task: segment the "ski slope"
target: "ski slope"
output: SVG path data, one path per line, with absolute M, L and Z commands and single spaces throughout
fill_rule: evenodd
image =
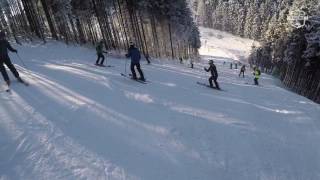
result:
M 213 30 L 208 28 L 200 27 L 201 38 L 201 42 L 202 46 L 199 50 L 199 52 L 202 56 L 217 57 L 221 57 L 229 59 L 229 61 L 243 61 L 245 62 L 250 53 L 252 46 L 252 45 L 259 46 L 261 45 L 257 42 L 250 39 L 240 38 L 234 36 L 226 32 L 221 31 L 217 30 Z
M 142 65 L 146 78 L 151 82 L 145 85 L 120 76 L 127 59 L 107 57 L 108 63 L 116 67 L 103 68 L 92 65 L 96 59 L 94 49 L 75 46 L 67 46 L 61 43 L 52 42 L 45 45 L 38 44 L 19 46 L 18 49 L 30 71 L 23 68 L 15 55 L 11 54 L 12 59 L 17 65 L 22 75 L 32 86 L 26 87 L 14 82 L 12 86 L 12 95 L 0 92 L 0 180 L 78 180 L 82 179 L 95 180 L 255 180 L 320 180 L 320 106 L 279 86 L 280 82 L 267 75 L 262 75 L 261 86 L 251 86 L 252 78 L 248 71 L 246 78 L 238 78 L 238 70 L 230 70 L 228 65 L 223 65 L 223 61 L 233 61 L 233 58 L 243 56 L 242 50 L 233 53 L 228 49 L 220 51 L 220 55 L 211 54 L 216 63 L 220 74 L 219 81 L 223 91 L 218 91 L 197 85 L 197 81 L 206 82 L 209 74 L 203 71 L 203 67 L 207 65 L 205 56 L 203 62 L 197 63 L 193 70 L 170 60 L 154 61 L 151 66 L 142 61 Z M 228 36 L 236 42 L 243 39 Z

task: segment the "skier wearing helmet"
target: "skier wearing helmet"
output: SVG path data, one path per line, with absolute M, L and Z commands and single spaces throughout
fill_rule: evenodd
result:
M 132 79 L 137 80 L 146 81 L 144 77 L 144 75 L 141 69 L 140 61 L 141 57 L 141 54 L 139 50 L 135 46 L 133 42 L 130 42 L 130 46 L 126 55 L 127 58 L 131 58 L 131 65 Z M 137 69 L 140 75 L 140 78 L 138 79 L 135 71 L 135 67 Z
M 211 72 L 211 77 L 209 79 L 210 87 L 213 88 L 214 88 L 213 83 L 214 81 L 216 88 L 216 89 L 220 90 L 220 88 L 218 82 L 217 83 L 218 73 L 216 67 L 214 64 L 214 62 L 215 61 L 211 60 L 209 62 L 210 67 L 207 69 L 208 68 L 204 68 L 205 71 L 210 72 Z
M 257 67 L 255 67 L 253 68 L 254 72 L 253 71 L 254 79 L 254 83 L 255 85 L 259 85 L 259 81 L 258 80 L 260 79 L 261 73 L 260 69 Z
M 24 83 L 24 82 L 20 77 L 18 72 L 12 63 L 8 54 L 8 50 L 12 52 L 17 53 L 17 50 L 13 48 L 12 47 L 9 42 L 4 38 L 6 37 L 5 33 L 0 31 L 0 71 L 4 79 L 8 86 L 10 86 L 10 80 L 8 75 L 4 66 L 4 64 L 7 66 L 17 79 L 19 82 Z

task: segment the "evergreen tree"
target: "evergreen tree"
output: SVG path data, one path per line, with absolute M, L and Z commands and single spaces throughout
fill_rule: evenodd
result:
M 149 56 L 177 58 L 181 56 L 188 58 L 197 55 L 200 42 L 198 30 L 192 16 L 191 10 L 185 0 L 172 1 L 168 0 L 160 0 L 156 1 L 150 0 L 89 0 L 85 1 L 81 0 L 0 0 L 0 26 L 1 30 L 5 30 L 9 36 L 14 37 L 18 43 L 18 36 L 27 39 L 41 38 L 45 43 L 47 39 L 53 38 L 57 40 L 62 40 L 68 43 L 90 43 L 95 44 L 97 41 L 104 40 L 106 49 L 115 49 L 119 50 L 128 48 L 129 41 L 134 41 L 144 54 Z

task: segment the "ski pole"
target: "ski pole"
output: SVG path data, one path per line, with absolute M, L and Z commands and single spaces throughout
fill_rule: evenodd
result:
M 26 74 L 30 76 L 31 78 L 31 72 L 29 72 L 29 70 L 28 66 L 27 66 L 17 52 L 16 54 L 19 60 L 22 64 L 25 69 Z
M 19 55 L 20 54 L 16 53 L 17 56 L 20 61 L 25 69 L 28 70 L 28 68 L 22 59 Z
M 126 59 L 125 66 L 125 75 L 127 75 L 127 65 L 128 59 Z

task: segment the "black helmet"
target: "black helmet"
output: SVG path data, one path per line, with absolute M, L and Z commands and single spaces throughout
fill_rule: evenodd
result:
M 209 60 L 209 63 L 210 65 L 215 63 L 214 62 L 213 60 Z
M 135 47 L 135 43 L 131 41 L 130 40 L 129 46 L 131 47 Z
M 134 48 L 135 46 L 134 42 L 131 41 L 129 44 L 130 49 L 131 48 Z
M 6 35 L 4 31 L 0 31 L 0 38 L 4 38 Z

